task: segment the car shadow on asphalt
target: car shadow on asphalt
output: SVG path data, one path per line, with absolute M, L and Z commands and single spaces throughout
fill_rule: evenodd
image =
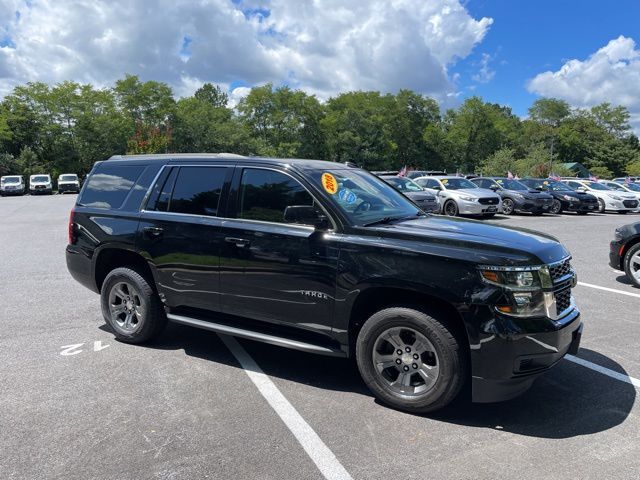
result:
M 516 398 L 505 402 L 490 404 L 474 404 L 469 401 L 470 393 L 469 388 L 451 405 L 435 413 L 419 415 L 437 421 L 470 427 L 495 429 L 526 436 L 560 439 L 592 434 L 610 429 L 624 422 L 635 404 L 636 390 L 633 385 L 620 381 L 564 359 L 554 368 L 537 379 L 530 390 Z M 369 397 L 378 414 L 385 414 L 379 407 L 388 408 L 375 399 L 362 381 L 354 361 L 347 359 L 322 356 L 240 339 L 242 345 L 266 374 L 271 377 L 333 391 L 350 392 Z M 187 355 L 239 368 L 239 364 L 215 333 L 170 323 L 162 338 L 145 348 L 173 350 L 183 350 Z M 578 356 L 589 361 L 626 375 L 624 368 L 610 358 L 591 350 L 581 349 Z M 107 325 L 100 327 L 108 331 Z
M 616 279 L 617 282 L 622 284 L 634 287 L 634 285 L 629 279 L 626 275 L 627 274 L 624 274 L 617 276 Z

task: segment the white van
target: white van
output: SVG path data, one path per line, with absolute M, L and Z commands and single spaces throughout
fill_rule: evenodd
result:
M 61 174 L 58 178 L 58 193 L 61 194 L 68 192 L 79 193 L 80 189 L 80 184 L 78 176 L 75 174 Z
M 26 189 L 24 180 L 23 176 L 19 175 L 11 175 L 7 176 L 0 177 L 0 196 L 11 195 L 24 195 Z
M 53 189 L 51 176 L 47 174 L 36 174 L 30 176 L 29 185 L 29 191 L 31 195 L 38 194 L 53 194 Z

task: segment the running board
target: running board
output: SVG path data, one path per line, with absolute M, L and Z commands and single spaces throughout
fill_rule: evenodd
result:
M 182 324 L 236 337 L 244 338 L 274 345 L 307 352 L 331 356 L 344 357 L 347 355 L 341 350 L 327 347 L 291 339 L 239 328 L 185 316 L 173 314 L 167 314 L 167 318 L 176 323 Z

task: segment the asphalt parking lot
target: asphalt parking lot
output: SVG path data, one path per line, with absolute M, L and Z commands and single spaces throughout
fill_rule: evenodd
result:
M 578 358 L 565 360 L 537 381 L 527 394 L 503 404 L 473 405 L 461 402 L 433 416 L 417 416 L 395 411 L 376 402 L 359 378 L 356 366 L 347 360 L 322 357 L 246 341 L 228 344 L 215 334 L 172 324 L 161 342 L 144 347 L 118 343 L 102 321 L 98 296 L 76 283 L 67 272 L 64 258 L 68 214 L 76 196 L 0 198 L 0 433 L 0 478 L 107 478 L 130 479 L 236 478 L 475 479 L 527 478 L 630 479 L 640 475 L 640 409 L 636 402 L 640 380 L 640 292 L 607 265 L 608 243 L 616 226 L 639 220 L 640 216 L 611 214 L 496 217 L 492 223 L 532 228 L 556 235 L 571 251 L 580 282 L 574 293 L 586 326 Z

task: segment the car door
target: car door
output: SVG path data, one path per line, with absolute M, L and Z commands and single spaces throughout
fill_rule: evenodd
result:
M 338 251 L 333 235 L 309 225 L 287 222 L 284 215 L 288 206 L 313 206 L 320 214 L 328 216 L 317 201 L 296 177 L 275 168 L 244 166 L 236 168 L 233 184 L 234 218 L 224 221 L 224 243 L 221 255 L 221 274 L 222 308 L 225 313 L 257 320 L 297 327 L 329 335 L 332 324 Z
M 169 165 L 164 168 L 158 178 L 146 206 L 141 215 L 137 241 L 137 249 L 152 265 L 159 294 L 167 306 L 174 308 L 185 307 L 211 311 L 220 311 L 219 272 L 219 261 L 222 242 L 221 231 L 222 220 L 218 215 L 224 208 L 224 193 L 228 188 L 234 168 L 230 165 L 202 165 Z

